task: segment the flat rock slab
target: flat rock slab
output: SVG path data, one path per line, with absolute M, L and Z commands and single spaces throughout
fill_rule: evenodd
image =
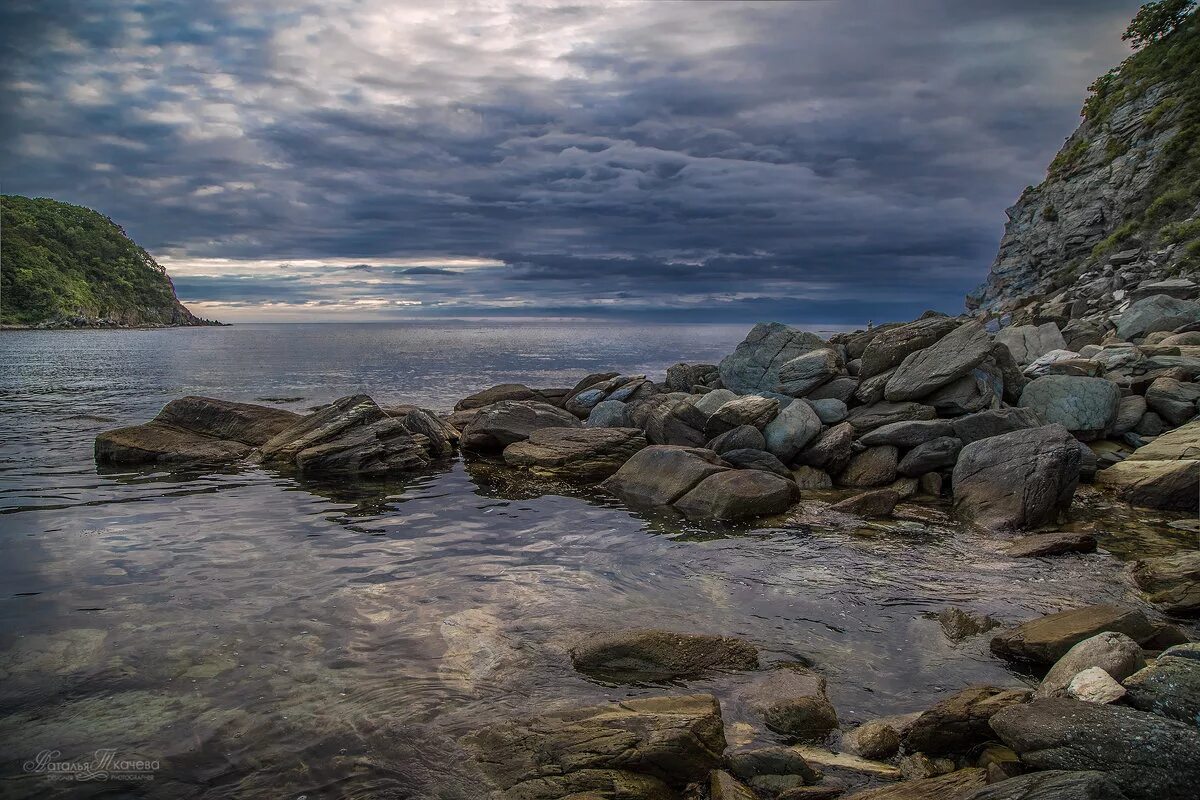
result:
M 863 758 L 852 754 L 831 752 L 824 748 L 810 745 L 796 745 L 789 748 L 804 758 L 807 763 L 819 769 L 832 769 L 848 771 L 883 780 L 899 780 L 902 772 L 894 765 L 884 762 Z
M 955 435 L 951 421 L 947 420 L 934 419 L 932 420 L 916 420 L 890 423 L 876 428 L 864 434 L 860 440 L 863 445 L 870 447 L 888 445 L 904 448 L 912 448 L 934 439 Z
M 899 365 L 908 355 L 928 347 L 956 329 L 960 324 L 959 320 L 949 317 L 933 316 L 883 330 L 873 337 L 862 352 L 861 377 L 868 378 L 882 373 Z
M 263 445 L 274 436 L 301 420 L 302 415 L 281 409 L 195 396 L 187 396 L 167 403 L 154 420 L 159 423 L 217 438 L 235 441 L 254 446 Z
M 681 633 L 658 630 L 633 630 L 591 635 L 570 649 L 574 669 L 595 678 L 612 683 L 658 682 L 696 677 L 710 672 L 755 669 L 758 665 L 757 651 L 752 645 L 733 637 Z
M 990 647 L 995 655 L 1012 661 L 1048 665 L 1055 663 L 1079 642 L 1107 631 L 1123 633 L 1136 642 L 1142 643 L 1154 635 L 1155 628 L 1141 611 L 1112 605 L 1094 605 L 1043 616 L 1004 631 L 993 637 Z
M 932 407 L 913 402 L 879 402 L 851 409 L 846 420 L 860 436 L 881 427 L 894 423 L 921 420 L 932 420 L 936 418 L 936 411 Z
M 543 400 L 541 396 L 534 390 L 524 384 L 507 383 L 490 387 L 460 400 L 454 406 L 454 411 L 460 411 L 481 408 L 503 401 Z
M 1200 459 L 1153 461 L 1127 459 L 1098 472 L 1095 479 L 1097 484 L 1134 506 L 1167 510 L 1194 511 L 1200 509 L 1200 493 L 1196 490 L 1200 482 Z
M 1096 551 L 1096 539 L 1092 534 L 1084 532 L 1061 531 L 1020 537 L 1012 542 L 1005 550 L 1006 555 L 1018 558 L 1051 556 L 1069 553 L 1090 553 Z
M 889 379 L 884 390 L 884 398 L 889 401 L 909 401 L 924 397 L 966 375 L 986 359 L 992 350 L 992 342 L 981 322 L 971 321 L 961 325 L 929 347 L 907 355 Z
M 992 718 L 991 725 L 1003 742 L 1019 754 L 1023 762 L 1035 769 L 1066 770 L 1093 770 L 1105 772 L 1131 800 L 1194 800 L 1200 781 L 1200 732 L 1197 728 L 1160 716 L 1121 706 L 1097 704 L 1062 698 L 1047 698 L 1004 710 Z
M 509 445 L 503 452 L 504 460 L 510 465 L 527 469 L 537 475 L 589 482 L 602 480 L 613 474 L 635 453 L 648 445 L 641 430 L 632 428 L 544 428 L 532 432 L 527 440 Z
M 1136 585 L 1146 594 L 1149 601 L 1171 613 L 1185 615 L 1200 614 L 1200 550 L 1187 550 L 1168 556 L 1144 559 L 1135 562 L 1129 571 Z

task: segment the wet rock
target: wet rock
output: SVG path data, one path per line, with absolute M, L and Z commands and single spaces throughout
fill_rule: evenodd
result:
M 1003 329 L 996 334 L 995 341 L 1006 346 L 1018 364 L 1024 365 L 1029 364 L 1050 351 L 1067 349 L 1067 344 L 1057 325 L 1051 321 L 1038 326 L 1030 325 L 1014 326 Z
M 472 419 L 463 432 L 463 448 L 487 451 L 502 450 L 509 445 L 526 439 L 536 430 L 544 428 L 568 428 L 581 427 L 580 419 L 562 409 L 537 401 L 503 401 L 485 407 Z
M 909 781 L 846 796 L 846 800 L 963 800 L 986 785 L 986 778 L 984 770 L 976 768 L 968 768 L 935 777 Z
M 886 488 L 859 494 L 831 505 L 831 510 L 866 518 L 890 516 L 899 500 L 900 496 L 894 489 Z
M 798 453 L 795 459 L 798 463 L 834 473 L 840 472 L 849 461 L 853 454 L 854 428 L 848 421 L 829 428 L 812 442 L 809 446 Z
M 970 613 L 958 608 L 949 608 L 937 613 L 936 617 L 946 637 L 954 641 L 961 641 L 998 627 L 1000 623 L 987 615 L 979 615 Z
M 884 394 L 887 401 L 910 401 L 924 397 L 964 376 L 981 363 L 990 354 L 992 343 L 981 322 L 971 321 L 960 326 L 929 347 L 906 356 L 888 381 Z
M 954 508 L 957 513 L 987 528 L 998 530 L 1031 529 L 1058 520 L 1068 509 L 1079 480 L 1080 453 L 1078 444 L 1061 425 L 1048 425 L 1042 427 L 1020 430 L 971 442 L 963 448 L 953 471 Z
M 768 672 L 751 685 L 743 688 L 740 694 L 753 711 L 762 715 L 766 726 L 771 730 L 795 740 L 808 741 L 820 740 L 839 726 L 836 711 L 825 695 L 826 679 L 814 673 L 794 669 L 780 668 Z
M 900 500 L 909 499 L 917 494 L 919 487 L 919 479 L 900 477 L 887 487 L 896 492 Z
M 1134 505 L 1175 510 L 1196 510 L 1200 505 L 1200 494 L 1195 488 L 1200 481 L 1200 422 L 1186 425 L 1159 437 L 1151 443 L 1139 448 L 1127 459 L 1100 472 L 1097 477 L 1098 483 Z
M 1058 423 L 1084 441 L 1104 436 L 1116 421 L 1122 395 L 1116 384 L 1106 379 L 1055 375 L 1050 375 L 1033 380 L 1022 393 L 1019 405 L 1032 409 L 1049 423 Z
M 899 474 L 910 477 L 915 477 L 949 467 L 954 465 L 963 446 L 962 442 L 954 437 L 941 437 L 921 444 L 906 453 L 897 468 Z
M 636 427 L 631 424 L 627 411 L 627 404 L 621 401 L 607 400 L 598 403 L 593 407 L 583 425 L 589 428 L 608 427 L 612 428 L 627 427 Z
M 873 337 L 862 353 L 861 377 L 868 378 L 899 366 L 908 355 L 931 346 L 958 327 L 960 323 L 958 319 L 936 315 L 881 331 Z
M 1139 643 L 1124 634 L 1116 632 L 1104 632 L 1083 640 L 1073 646 L 1054 664 L 1037 689 L 1036 696 L 1041 697 L 1059 696 L 1064 692 L 1073 678 L 1082 671 L 1092 668 L 1104 669 L 1114 680 L 1121 681 L 1146 665 Z
M 965 752 L 974 746 L 990 739 L 994 735 L 988 723 L 992 716 L 1010 706 L 1028 702 L 1032 693 L 1026 689 L 1008 689 L 989 686 L 978 686 L 965 689 L 937 704 L 919 717 L 904 737 L 904 746 L 909 751 L 937 755 Z
M 1096 550 L 1096 540 L 1094 536 L 1085 532 L 1057 531 L 1048 533 L 1024 536 L 1017 539 L 1005 549 L 1007 555 L 1018 558 L 1051 556 L 1069 553 L 1090 553 Z
M 570 656 L 575 669 L 594 678 L 613 683 L 658 682 L 698 677 L 712 672 L 755 669 L 758 665 L 757 651 L 752 645 L 732 637 L 682 633 L 650 629 L 591 634 L 570 649 Z
M 721 406 L 706 422 L 704 430 L 706 436 L 713 438 L 740 426 L 747 425 L 761 430 L 779 413 L 780 405 L 777 400 L 755 395 L 748 395 L 728 402 Z
M 779 369 L 779 383 L 775 390 L 794 397 L 803 397 L 813 390 L 842 373 L 843 365 L 840 356 L 832 349 L 822 348 L 798 356 L 784 363 Z
M 653 385 L 642 375 L 632 376 L 618 375 L 588 386 L 567 396 L 562 404 L 563 409 L 581 419 L 586 419 L 594 407 L 605 400 L 628 402 L 646 397 L 655 393 Z
M 460 411 L 481 408 L 503 401 L 518 401 L 533 400 L 542 401 L 543 399 L 536 391 L 522 384 L 507 383 L 490 387 L 460 400 L 454 406 L 454 411 Z
M 1174 298 L 1167 295 L 1155 295 L 1134 302 L 1122 313 L 1117 323 L 1116 335 L 1122 340 L 1128 341 L 1134 340 L 1156 331 L 1171 331 L 1183 324 L 1193 322 L 1200 317 L 1200 303 Z
M 755 469 L 725 470 L 708 476 L 674 503 L 674 507 L 692 519 L 737 520 L 784 512 L 799 498 L 799 490 L 794 482 L 780 475 Z
M 774 391 L 780 382 L 779 371 L 784 364 L 808 352 L 826 347 L 826 342 L 814 334 L 803 332 L 779 323 L 759 323 L 752 329 L 743 342 L 738 345 L 734 352 L 720 361 L 719 372 L 722 385 L 735 392 L 746 393 L 763 390 Z
M 196 396 L 187 396 L 167 403 L 155 418 L 156 423 L 218 439 L 229 440 L 255 446 L 263 445 L 273 437 L 301 420 L 301 415 L 281 409 Z
M 1200 384 L 1180 381 L 1169 377 L 1160 377 L 1153 381 L 1146 391 L 1145 400 L 1147 406 L 1170 424 L 1176 426 L 1181 425 L 1197 415 L 1197 402 L 1200 398 Z
M 586 428 L 545 428 L 533 431 L 527 440 L 509 445 L 503 452 L 504 461 L 514 467 L 524 468 L 539 476 L 591 482 L 602 480 L 613 474 L 636 452 L 648 445 L 641 430 L 630 428 Z
M 631 505 L 651 507 L 669 505 L 685 495 L 706 478 L 728 469 L 716 454 L 709 450 L 655 445 L 639 450 L 602 484 L 601 488 L 615 495 Z
M 857 407 L 850 411 L 847 420 L 859 436 L 876 429 L 893 423 L 935 419 L 936 413 L 932 407 L 910 402 L 880 402 L 870 405 Z
M 968 796 L 967 800 L 1129 800 L 1119 787 L 1104 773 L 1097 771 L 1048 770 L 1018 776 L 992 784 Z
M 842 746 L 851 753 L 873 760 L 886 760 L 897 753 L 901 744 L 900 736 L 894 728 L 882 721 L 870 721 L 854 729 L 843 736 Z
M 799 489 L 824 489 L 833 487 L 832 477 L 827 473 L 814 467 L 802 465 L 792 470 L 792 477 Z
M 737 469 L 759 470 L 772 473 L 790 481 L 793 480 L 792 472 L 771 453 L 758 449 L 746 448 L 726 451 L 722 455 L 723 460 Z
M 765 450 L 766 444 L 762 433 L 758 428 L 751 425 L 741 425 L 718 436 L 709 442 L 705 447 L 719 454 L 732 450 L 744 449 Z
M 949 420 L 931 419 L 890 423 L 869 431 L 860 438 L 861 443 L 866 446 L 877 446 L 890 445 L 902 448 L 912 448 L 934 439 L 954 435 L 954 429 Z
M 891 446 L 881 446 L 867 449 L 853 456 L 838 478 L 839 485 L 853 487 L 873 487 L 885 485 L 895 480 L 898 460 L 898 449 Z
M 426 437 L 412 434 L 400 420 L 385 418 L 366 425 L 347 428 L 336 433 L 308 440 L 308 445 L 295 454 L 294 464 L 300 472 L 309 475 L 345 475 L 378 476 L 422 468 L 430 464 L 429 441 Z
M 805 784 L 815 783 L 821 779 L 820 773 L 813 769 L 801 754 L 792 748 L 775 746 L 742 750 L 731 754 L 729 758 L 729 767 L 733 774 L 742 780 L 748 782 L 765 775 L 799 776 Z
M 1043 426 L 1047 423 L 1032 409 L 1017 407 L 1010 407 L 979 412 L 951 420 L 953 435 L 958 437 L 965 444 L 1019 430 Z
M 710 774 L 709 789 L 709 800 L 757 800 L 757 796 L 753 791 L 723 770 L 715 770 Z
M 844 421 L 848 413 L 848 408 L 842 400 L 835 398 L 829 398 L 818 400 L 810 401 L 809 404 L 817 415 L 821 422 L 826 425 L 833 425 Z
M 494 788 L 512 800 L 558 800 L 574 793 L 598 792 L 607 797 L 672 797 L 687 784 L 707 780 L 709 771 L 719 765 L 725 742 L 719 704 L 710 694 L 631 699 L 611 704 L 549 713 L 526 719 L 492 725 L 463 738 L 463 745 L 472 752 Z
M 791 463 L 796 456 L 818 436 L 822 429 L 821 420 L 811 406 L 804 402 L 792 402 L 763 428 L 766 449 L 785 463 Z
M 1135 642 L 1143 642 L 1155 634 L 1155 628 L 1141 611 L 1110 605 L 1094 605 L 1043 616 L 1004 631 L 994 637 L 991 642 L 991 650 L 996 655 L 1011 661 L 1050 665 L 1056 662 L 1078 643 L 1104 632 L 1123 633 Z
M 708 417 L 695 405 L 685 400 L 668 398 L 658 403 L 647 417 L 644 427 L 647 439 L 653 445 L 672 445 L 686 447 L 699 447 L 712 438 L 704 433 Z
M 1135 561 L 1130 570 L 1134 583 L 1145 593 L 1148 600 L 1169 613 L 1183 615 L 1192 615 L 1200 613 L 1200 550 L 1186 550 L 1169 556 L 1149 558 Z
M 420 434 L 428 440 L 427 447 L 432 457 L 444 457 L 452 454 L 461 440 L 461 434 L 454 426 L 439 417 L 432 411 L 414 406 L 385 407 L 384 411 L 387 415 L 399 420 L 406 430 L 414 434 Z
M 1128 703 L 1138 709 L 1194 725 L 1200 725 L 1200 643 L 1173 646 L 1162 653 L 1152 666 L 1145 667 L 1123 681 Z
M 808 786 L 789 789 L 778 794 L 775 800 L 831 800 L 842 796 L 846 790 L 843 786 L 831 784 L 824 784 L 817 786 Z
M 1200 782 L 1200 761 L 1194 757 L 1200 750 L 1200 730 L 1182 723 L 1122 706 L 1097 704 L 1062 698 L 1047 698 L 1007 709 L 993 716 L 991 725 L 1004 743 L 1015 750 L 1024 762 L 1035 769 L 1104 771 L 1132 800 L 1190 800 Z
M 1125 695 L 1126 691 L 1108 672 L 1098 667 L 1092 667 L 1079 672 L 1069 682 L 1064 693 L 1067 697 L 1081 701 L 1105 704 L 1115 702 Z
M 953 759 L 941 757 L 931 757 L 921 752 L 914 752 L 904 756 L 898 761 L 904 780 L 909 781 L 930 778 L 951 773 L 957 768 Z

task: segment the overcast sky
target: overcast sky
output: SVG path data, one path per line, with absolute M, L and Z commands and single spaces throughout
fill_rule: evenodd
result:
M 786 3 L 586 2 L 244 1 L 5 0 L 0 6 L 0 189 L 84 204 L 110 216 L 169 269 L 181 298 L 200 314 L 226 319 L 368 319 L 398 316 L 633 316 L 656 319 L 854 323 L 913 317 L 928 307 L 958 313 L 966 291 L 983 280 L 1003 230 L 1004 212 L 1026 185 L 1039 183 L 1051 157 L 1075 126 L 1088 83 L 1129 53 L 1118 37 L 1139 3 L 1114 0 L 848 0 Z

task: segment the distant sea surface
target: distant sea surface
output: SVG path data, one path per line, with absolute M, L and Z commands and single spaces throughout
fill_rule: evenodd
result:
M 355 392 L 447 410 L 461 397 L 501 381 L 567 387 L 589 372 L 645 373 L 657 381 L 675 361 L 715 363 L 742 339 L 750 325 L 440 322 L 436 323 L 259 325 L 139 331 L 7 331 L 0 333 L 0 797 L 333 797 L 478 798 L 481 780 L 457 742 L 464 733 L 491 722 L 556 706 L 665 692 L 713 692 L 721 699 L 731 743 L 772 741 L 737 697 L 747 675 L 715 675 L 682 686 L 616 687 L 592 683 L 570 668 L 569 643 L 598 629 L 656 627 L 737 635 L 757 644 L 764 664 L 803 661 L 824 673 L 843 723 L 922 708 L 969 683 L 1026 683 L 987 652 L 987 637 L 948 641 L 932 614 L 955 606 L 1010 622 L 1088 602 L 1139 602 L 1121 577 L 1122 557 L 1186 547 L 1188 534 L 1167 527 L 1168 518 L 1090 505 L 1113 533 L 1101 555 L 1015 562 L 999 553 L 1002 543 L 954 525 L 943 502 L 911 507 L 903 519 L 845 531 L 802 516 L 729 529 L 703 528 L 632 511 L 598 493 L 530 480 L 497 465 L 456 459 L 418 475 L 374 483 L 312 483 L 251 466 L 201 473 L 95 468 L 91 442 L 101 430 L 148 421 L 168 400 L 191 393 L 303 410 Z M 85 760 L 106 749 L 154 764 L 142 773 L 80 783 L 53 780 L 38 760 Z

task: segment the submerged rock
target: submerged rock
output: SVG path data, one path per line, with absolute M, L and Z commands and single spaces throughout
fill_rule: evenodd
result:
M 771 730 L 797 740 L 821 740 L 839 725 L 836 711 L 825 695 L 826 683 L 824 678 L 812 672 L 779 667 L 765 674 L 752 684 L 742 689 L 740 695 L 754 711 L 762 715 L 765 724 Z
M 610 683 L 629 683 L 658 682 L 698 677 L 711 672 L 755 669 L 758 665 L 757 651 L 752 645 L 731 637 L 681 633 L 659 630 L 632 630 L 589 636 L 571 649 L 570 654 L 575 670 Z
M 836 503 L 830 506 L 831 510 L 867 518 L 874 517 L 885 517 L 891 515 L 900 498 L 899 494 L 893 489 L 886 488 L 862 493 Z
M 1090 553 L 1096 551 L 1096 539 L 1092 534 L 1084 532 L 1060 531 L 1024 536 L 1017 539 L 1004 550 L 1007 555 L 1018 558 L 1041 557 L 1071 553 Z
M 730 754 L 728 759 L 730 770 L 738 777 L 744 781 L 750 782 L 759 777 L 769 775 L 797 776 L 806 784 L 812 784 L 820 780 L 820 774 L 811 767 L 803 756 L 793 748 L 776 746 L 741 750 Z
M 648 445 L 641 430 L 632 428 L 566 428 L 544 428 L 533 431 L 527 440 L 510 444 L 503 452 L 504 461 L 513 466 L 527 469 L 537 475 L 592 482 L 602 480 L 613 474 L 635 453 Z

